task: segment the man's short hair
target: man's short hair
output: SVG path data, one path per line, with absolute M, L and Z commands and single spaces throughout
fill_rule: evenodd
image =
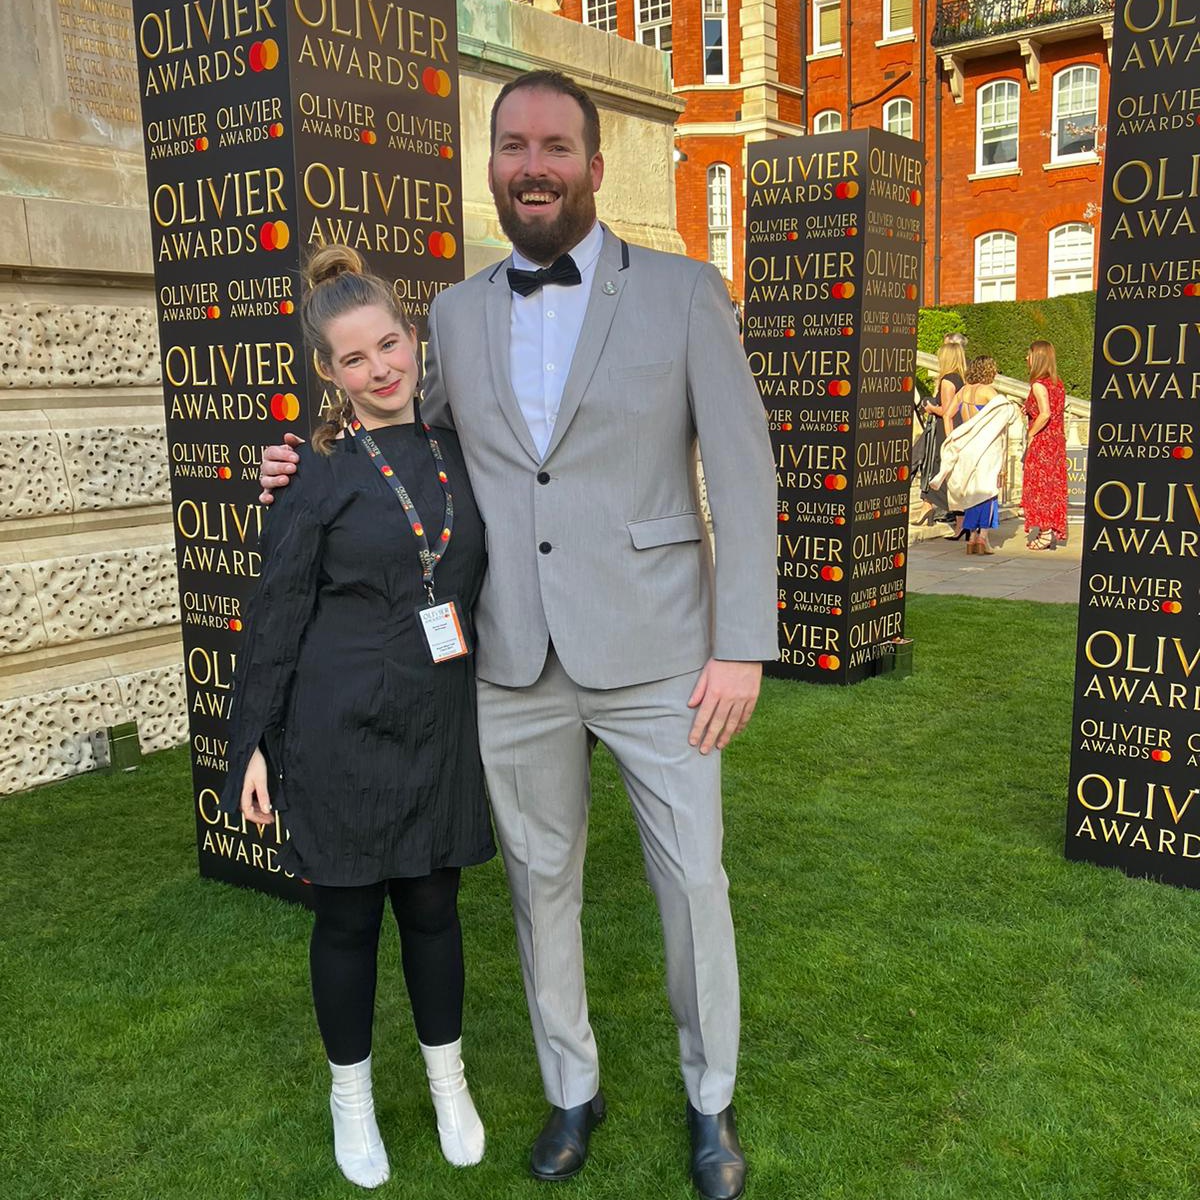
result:
M 498 110 L 505 98 L 513 92 L 523 89 L 552 91 L 569 97 L 576 101 L 582 111 L 584 120 L 584 147 L 589 160 L 600 150 L 601 135 L 599 114 L 590 96 L 572 79 L 561 72 L 550 70 L 538 70 L 525 73 L 512 80 L 501 89 L 492 107 L 490 121 L 491 147 L 495 148 Z

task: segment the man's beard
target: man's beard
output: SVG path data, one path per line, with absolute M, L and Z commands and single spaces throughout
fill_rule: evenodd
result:
M 527 180 L 520 186 L 494 196 L 497 213 L 502 229 L 515 248 L 531 261 L 547 265 L 579 243 L 595 223 L 596 217 L 593 193 L 584 185 L 560 193 L 560 212 L 553 221 L 545 221 L 535 218 L 527 222 L 519 215 L 512 191 L 539 190 L 537 183 Z

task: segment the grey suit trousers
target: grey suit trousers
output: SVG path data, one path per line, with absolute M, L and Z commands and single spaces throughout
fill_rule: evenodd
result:
M 580 687 L 567 676 L 552 649 L 539 679 L 529 687 L 509 688 L 479 680 L 479 725 L 482 755 L 511 891 L 523 975 L 546 1097 L 553 1106 L 572 1107 L 590 1100 L 599 1086 L 598 1054 L 588 1015 L 580 921 L 589 803 L 589 731 L 608 747 L 618 764 L 639 830 L 647 876 L 658 905 L 664 931 L 668 993 L 679 1036 L 682 1073 L 690 1102 L 702 1113 L 718 1113 L 732 1101 L 739 1037 L 739 990 L 727 878 L 723 868 L 719 751 L 703 756 L 686 741 L 695 714 L 686 706 L 699 672 L 627 687 L 601 690 Z

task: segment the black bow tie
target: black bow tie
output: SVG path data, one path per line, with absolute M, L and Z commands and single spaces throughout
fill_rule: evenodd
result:
M 546 284 L 557 284 L 565 286 L 572 286 L 581 284 L 581 274 L 571 255 L 563 253 L 550 266 L 531 271 L 509 268 L 506 273 L 511 291 L 522 296 L 529 296 L 541 289 Z

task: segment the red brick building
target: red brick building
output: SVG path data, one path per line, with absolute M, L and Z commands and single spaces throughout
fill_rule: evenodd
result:
M 687 106 L 677 122 L 677 225 L 691 256 L 712 260 L 741 293 L 744 214 L 744 149 L 748 142 L 803 133 L 878 126 L 916 138 L 927 147 L 925 304 L 1036 298 L 1093 287 L 1114 0 L 661 0 L 561 0 L 561 15 L 667 51 L 674 90 Z

